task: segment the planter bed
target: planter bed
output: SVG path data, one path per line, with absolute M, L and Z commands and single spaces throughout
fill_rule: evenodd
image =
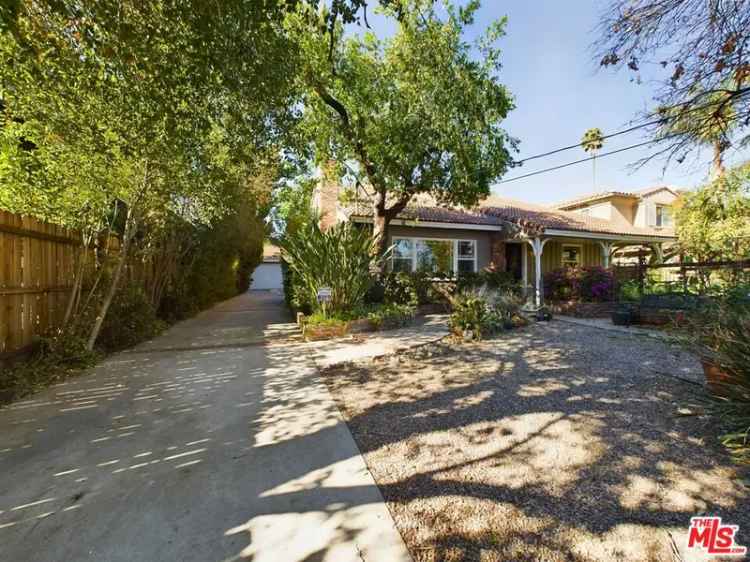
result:
M 382 314 L 383 312 L 376 309 L 372 314 L 366 317 L 344 320 L 331 319 L 316 323 L 311 323 L 309 317 L 299 314 L 297 320 L 302 332 L 303 337 L 308 341 L 324 340 L 341 337 L 352 334 L 368 333 L 401 327 L 412 324 L 416 315 L 413 310 L 411 314 Z

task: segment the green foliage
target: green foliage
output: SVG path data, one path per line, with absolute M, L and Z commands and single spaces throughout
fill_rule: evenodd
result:
M 446 291 L 453 292 L 455 284 L 450 276 L 426 270 L 419 270 L 415 272 L 389 272 L 382 276 L 383 301 L 387 303 L 419 305 L 432 304 L 447 304 Z
M 451 302 L 453 310 L 449 322 L 451 330 L 454 334 L 470 339 L 479 339 L 514 326 L 514 322 L 517 317 L 524 300 L 512 291 L 496 291 L 482 288 L 465 290 L 452 297 Z
M 366 304 L 354 307 L 350 309 L 330 312 L 320 310 L 306 317 L 305 321 L 307 325 L 317 327 L 344 326 L 353 321 L 367 319 L 374 330 L 391 329 L 407 325 L 414 319 L 415 307 L 407 304 Z
M 491 184 L 505 172 L 511 159 L 509 152 L 516 144 L 499 125 L 513 106 L 511 95 L 498 80 L 501 54 L 495 43 L 504 33 L 505 19 L 490 24 L 474 45 L 464 39 L 465 29 L 472 24 L 480 2 L 473 2 L 457 10 L 450 4 L 444 11 L 433 1 L 399 0 L 383 11 L 395 20 L 395 33 L 384 40 L 372 34 L 344 35 L 342 27 L 333 28 L 333 40 L 309 31 L 320 27 L 321 15 L 315 10 L 303 10 L 287 20 L 288 30 L 298 38 L 303 64 L 299 84 L 305 93 L 303 131 L 314 144 L 317 160 L 357 164 L 344 166 L 347 174 L 372 187 L 378 204 L 374 235 L 384 244 L 384 229 L 390 219 L 418 193 L 430 193 L 443 203 L 472 205 L 489 193 Z
M 676 207 L 676 231 L 680 248 L 686 255 L 700 261 L 707 261 L 717 259 L 746 259 L 750 253 L 750 164 L 745 164 L 727 172 L 724 176 L 720 177 L 694 192 L 683 195 Z
M 470 272 L 462 273 L 458 276 L 457 283 L 457 290 L 461 291 L 469 289 L 477 289 L 483 287 L 492 290 L 521 292 L 521 288 L 517 281 L 514 279 L 513 274 L 505 271 L 484 269 L 478 272 L 468 273 Z
M 367 318 L 375 329 L 391 329 L 405 326 L 413 321 L 415 313 L 415 308 L 407 304 L 386 304 L 373 310 L 367 314 Z
M 156 312 L 148 298 L 139 287 L 127 286 L 118 292 L 111 306 L 110 311 L 105 320 L 97 344 L 98 348 L 106 352 L 113 352 L 131 347 L 160 333 L 167 325 L 158 318 Z
M 591 152 L 595 154 L 603 147 L 603 134 L 599 128 L 591 128 L 586 131 L 581 140 L 581 145 L 586 152 Z
M 181 262 L 202 230 L 221 226 L 222 219 L 240 211 L 248 200 L 260 206 L 268 188 L 263 176 L 273 175 L 279 135 L 294 123 L 290 101 L 295 56 L 280 25 L 285 9 L 273 2 L 258 6 L 246 0 L 228 0 L 219 11 L 204 3 L 191 1 L 170 5 L 155 1 L 65 0 L 58 2 L 19 2 L 12 11 L 12 22 L 0 33 L 0 76 L 2 104 L 0 122 L 0 207 L 79 230 L 85 240 L 107 239 L 112 233 L 121 239 L 121 254 L 108 258 L 118 264 L 128 263 L 131 255 L 153 262 L 159 286 L 143 288 L 153 302 L 178 273 L 174 264 Z M 242 289 L 252 267 L 252 258 L 234 256 L 220 267 L 237 267 Z M 106 318 L 110 297 L 99 299 L 100 311 L 92 317 L 90 346 L 97 337 L 100 318 Z M 115 266 L 109 279 L 111 295 L 118 291 L 122 267 Z M 263 56 L 245 56 L 249 51 Z
M 20 399 L 44 387 L 60 382 L 78 373 L 83 369 L 94 364 L 99 357 L 99 353 L 86 350 L 86 339 L 77 335 L 58 331 L 44 336 L 36 342 L 29 358 L 10 365 L 0 365 L 0 404 Z
M 305 304 L 310 303 L 318 310 L 317 295 L 319 289 L 328 287 L 331 291 L 331 299 L 327 306 L 329 311 L 338 312 L 353 308 L 363 303 L 372 281 L 371 272 L 380 258 L 377 254 L 375 242 L 368 230 L 358 228 L 348 223 L 341 223 L 325 231 L 321 230 L 317 223 L 313 222 L 301 230 L 284 237 L 280 242 L 289 268 L 294 274 L 294 298 Z
M 683 339 L 688 349 L 698 353 L 703 360 L 718 366 L 720 370 L 728 375 L 728 379 L 722 383 L 717 396 L 712 404 L 713 413 L 721 420 L 723 433 L 719 438 L 739 461 L 750 464 L 750 298 L 746 294 L 731 294 L 719 301 L 714 308 L 704 309 L 701 315 L 693 319 Z

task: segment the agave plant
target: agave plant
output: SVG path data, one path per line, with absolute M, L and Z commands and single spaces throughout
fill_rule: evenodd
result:
M 313 222 L 288 237 L 280 241 L 289 268 L 294 272 L 299 284 L 299 290 L 305 292 L 310 302 L 317 303 L 317 292 L 322 288 L 330 288 L 330 299 L 326 306 L 328 312 L 344 311 L 362 303 L 372 281 L 372 272 L 379 261 L 386 258 L 377 254 L 377 244 L 369 230 L 346 223 L 339 224 L 323 232 L 317 223 Z

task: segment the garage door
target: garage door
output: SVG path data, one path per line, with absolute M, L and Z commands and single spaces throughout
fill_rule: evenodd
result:
M 282 282 L 281 265 L 278 263 L 262 263 L 253 271 L 251 289 L 255 290 L 282 289 Z

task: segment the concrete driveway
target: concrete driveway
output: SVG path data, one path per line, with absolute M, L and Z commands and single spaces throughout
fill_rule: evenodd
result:
M 410 561 L 381 497 L 348 430 L 312 363 L 314 346 L 288 338 L 293 331 L 279 295 L 266 292 L 246 293 L 176 326 L 157 339 L 108 359 L 92 372 L 0 410 L 0 560 L 67 561 L 228 561 Z

